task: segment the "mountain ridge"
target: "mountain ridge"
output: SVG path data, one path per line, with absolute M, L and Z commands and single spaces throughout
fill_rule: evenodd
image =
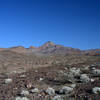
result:
M 100 55 L 100 49 L 96 49 L 82 50 L 77 48 L 67 47 L 62 45 L 56 44 L 50 41 L 47 42 L 40 46 L 39 47 L 31 46 L 28 48 L 23 47 L 25 46 L 16 46 L 8 48 L 0 48 L 0 51 L 4 51 L 7 50 L 19 53 L 27 53 L 25 54 L 29 53 L 28 54 L 32 53 L 36 53 L 37 54 L 38 53 L 50 55 L 51 54 L 78 54 L 93 55 Z

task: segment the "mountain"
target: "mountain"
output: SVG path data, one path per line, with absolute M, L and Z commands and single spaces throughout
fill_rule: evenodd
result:
M 85 54 L 87 55 L 100 56 L 100 49 L 93 49 L 89 50 L 85 50 Z
M 59 64 L 65 65 L 70 64 L 85 63 L 86 64 L 94 61 L 96 64 L 96 62 L 100 62 L 99 57 L 96 56 L 100 56 L 100 49 L 86 50 L 81 50 L 76 48 L 66 47 L 65 46 L 56 44 L 50 41 L 47 42 L 42 45 L 43 46 L 37 47 L 31 46 L 28 48 L 26 48 L 22 46 L 13 47 L 9 48 L 0 48 L 0 72 L 5 72 L 5 71 L 9 72 L 17 70 L 21 70 L 20 71 L 24 69 L 27 69 L 35 67 L 35 68 L 38 67 L 45 66 L 43 67 L 50 65 L 48 66 L 52 65 Z
M 0 48 L 0 51 L 4 51 L 7 50 L 12 51 L 17 53 L 28 54 L 44 55 L 59 55 L 57 54 L 64 55 L 75 55 L 73 54 L 78 55 L 82 55 L 80 54 L 87 55 L 100 55 L 100 49 L 96 49 L 86 50 L 81 50 L 76 48 L 66 47 L 65 46 L 56 44 L 50 41 L 47 42 L 42 45 L 43 46 L 38 47 L 30 46 L 29 48 L 25 48 L 22 46 L 13 47 L 9 48 Z
M 47 42 L 43 45 L 40 47 L 38 48 L 40 48 L 40 52 L 44 54 L 81 54 L 81 50 L 79 49 L 67 47 L 65 47 L 61 45 L 54 44 L 53 42 L 49 41 Z

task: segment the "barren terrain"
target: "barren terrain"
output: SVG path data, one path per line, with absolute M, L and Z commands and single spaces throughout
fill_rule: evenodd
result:
M 38 48 L 36 48 L 32 46 L 30 48 L 18 47 L 9 48 L 9 49 L 5 48 L 1 48 L 0 51 L 0 100 L 100 100 L 100 53 L 100 49 L 88 50 L 84 51 L 77 49 L 66 47 L 60 45 L 56 45 L 51 42 L 48 42 L 42 46 Z

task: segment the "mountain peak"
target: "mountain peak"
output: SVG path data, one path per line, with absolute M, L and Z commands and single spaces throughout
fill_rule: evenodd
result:
M 44 47 L 48 47 L 55 46 L 55 44 L 53 42 L 49 41 L 45 43 L 41 46 Z
M 53 42 L 49 41 L 45 43 L 40 47 L 40 49 L 44 49 L 55 46 L 55 44 Z
M 56 45 L 51 41 L 49 41 L 44 44 L 44 45 L 48 44 L 49 45 Z

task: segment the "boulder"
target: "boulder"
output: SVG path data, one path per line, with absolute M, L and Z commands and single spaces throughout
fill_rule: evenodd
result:
M 38 79 L 41 81 L 43 81 L 43 78 Z
M 58 95 L 56 96 L 55 96 L 51 99 L 54 100 L 62 100 L 64 99 L 60 96 Z
M 100 93 L 100 87 L 94 87 L 92 90 L 92 92 L 96 94 Z
M 93 69 L 92 72 L 93 75 L 100 75 L 100 69 Z
M 30 100 L 26 97 L 16 97 L 15 100 Z
M 20 78 L 25 78 L 27 76 L 23 74 L 24 75 L 20 75 Z
M 38 93 L 39 91 L 39 89 L 37 88 L 35 88 L 30 91 L 33 93 Z
M 69 70 L 69 74 L 70 73 L 75 76 L 75 77 L 80 75 L 81 72 L 79 67 L 77 70 L 76 68 L 72 68 Z
M 12 82 L 12 79 L 8 78 L 9 79 L 5 79 L 5 84 L 8 84 Z
M 22 96 L 28 96 L 29 95 L 29 91 L 25 90 L 22 90 L 21 93 Z
M 91 78 L 90 80 L 89 76 L 86 75 L 88 74 L 83 74 L 80 76 L 80 80 L 84 83 L 87 83 L 91 81 Z
M 69 87 L 74 88 L 76 87 L 76 84 L 73 84 Z
M 61 94 L 68 94 L 72 92 L 73 90 L 73 88 L 68 86 L 63 86 L 61 90 L 60 91 Z
M 52 88 L 48 88 L 46 91 L 46 93 L 50 95 L 54 95 L 55 94 L 55 90 Z

